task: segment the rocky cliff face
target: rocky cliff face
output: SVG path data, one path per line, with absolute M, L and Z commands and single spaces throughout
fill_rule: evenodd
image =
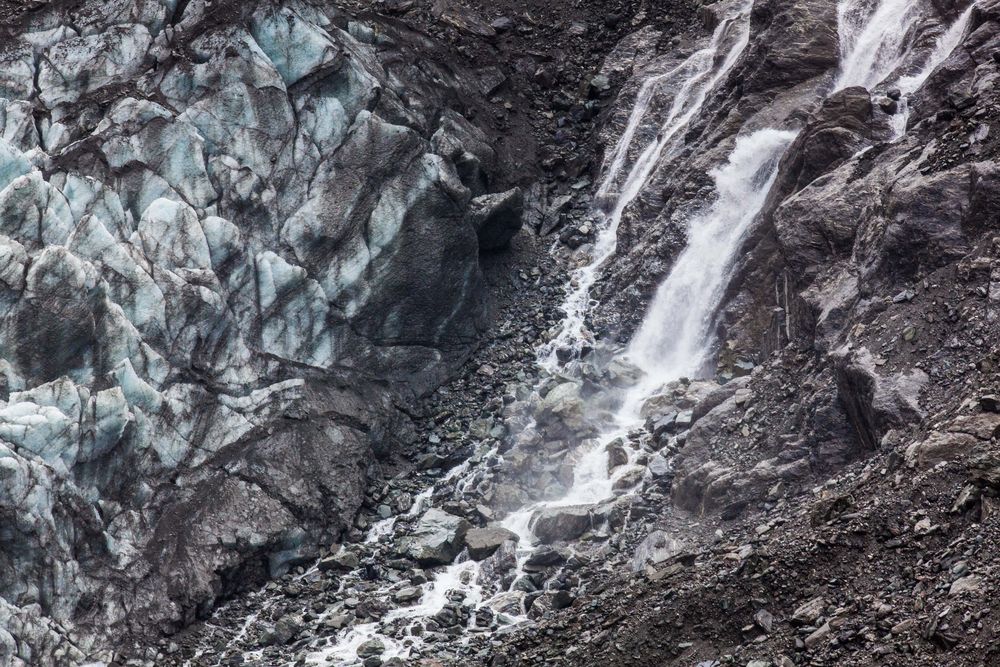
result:
M 439 59 L 431 40 L 381 19 L 360 20 L 328 4 L 152 1 L 58 2 L 6 9 L 0 58 L 0 250 L 2 261 L 0 484 L 0 664 L 79 664 L 97 639 L 182 627 L 212 608 L 217 600 L 313 556 L 350 526 L 363 496 L 373 455 L 398 450 L 412 435 L 408 417 L 397 408 L 436 386 L 470 354 L 489 322 L 489 301 L 479 250 L 504 248 L 519 228 L 523 201 L 516 180 L 489 133 L 466 120 L 481 101 L 480 79 Z
M 989 265 L 996 220 L 998 179 L 989 123 L 995 112 L 994 6 L 979 2 L 963 16 L 966 5 L 926 7 L 910 27 L 904 45 L 913 51 L 870 89 L 840 85 L 842 50 L 836 2 L 752 3 L 745 50 L 706 103 L 707 112 L 690 123 L 681 149 L 656 163 L 647 184 L 622 215 L 614 261 L 607 262 L 594 291 L 602 300 L 592 317 L 596 330 L 627 341 L 645 312 L 645 306 L 686 243 L 688 221 L 714 196 L 710 173 L 731 154 L 737 136 L 764 127 L 796 127 L 798 135 L 785 154 L 766 203 L 740 253 L 717 319 L 719 373 L 726 378 L 760 365 L 754 376 L 767 374 L 770 355 L 778 353 L 805 385 L 797 400 L 803 413 L 787 419 L 764 450 L 788 458 L 787 440 L 830 451 L 811 455 L 811 466 L 820 468 L 876 448 L 887 432 L 919 424 L 928 412 L 920 405 L 939 403 L 949 390 L 929 380 L 926 353 L 940 344 L 949 367 L 967 344 L 953 338 L 959 291 L 919 306 L 927 296 L 973 278 L 968 265 Z M 698 447 L 690 447 L 680 460 L 679 503 L 688 508 L 718 508 L 747 501 L 743 476 Z M 604 69 L 625 83 L 603 133 L 609 145 L 622 135 L 642 83 L 674 68 L 693 50 L 683 48 L 651 60 L 609 57 Z M 989 283 L 976 288 L 986 300 L 966 305 L 979 341 L 989 337 Z M 949 27 L 963 21 L 956 48 L 942 55 L 930 72 L 920 72 Z M 670 109 L 671 99 L 665 96 L 636 130 L 651 137 Z M 702 9 L 704 29 L 714 29 L 732 9 L 723 3 Z M 922 79 L 907 101 L 893 87 L 900 76 Z M 778 478 L 756 471 L 753 485 L 763 494 Z M 641 32 L 630 38 L 652 49 L 658 36 Z M 713 436 L 714 448 L 726 459 L 732 449 Z M 719 41 L 721 59 L 729 42 Z
M 658 162 L 647 186 L 623 214 L 615 260 L 605 265 L 597 289 L 602 301 L 592 319 L 593 330 L 627 341 L 692 233 L 686 225 L 713 195 L 710 174 L 731 152 L 736 137 L 762 127 L 796 128 L 797 136 L 785 153 L 766 202 L 744 241 L 713 324 L 718 340 L 709 374 L 725 382 L 713 391 L 687 379 L 668 387 L 646 423 L 657 441 L 643 500 L 658 507 L 648 529 L 639 530 L 618 560 L 624 570 L 631 552 L 644 564 L 645 577 L 604 576 L 588 565 L 573 574 L 590 585 L 579 610 L 548 616 L 553 633 L 576 638 L 549 644 L 524 637 L 512 648 L 496 652 L 493 664 L 543 664 L 571 650 L 578 664 L 664 665 L 924 664 L 987 665 L 997 660 L 986 582 L 993 579 L 993 470 L 1000 417 L 997 411 L 997 236 L 1000 208 L 995 135 L 1000 19 L 996 2 L 895 4 L 914 13 L 890 48 L 909 54 L 872 78 L 852 80 L 844 65 L 852 36 L 843 30 L 844 11 L 881 10 L 895 3 L 753 2 L 747 47 L 700 120 L 693 123 L 676 158 Z M 621 135 L 644 80 L 679 63 L 682 53 L 666 52 L 660 59 L 607 61 L 624 80 L 619 106 L 603 131 L 609 146 Z M 697 533 L 678 555 L 654 549 L 655 528 L 679 538 L 687 531 L 680 515 L 718 529 L 715 535 Z M 727 5 L 714 4 L 701 12 L 706 30 L 713 29 Z M 654 118 L 638 131 L 652 133 L 661 121 Z

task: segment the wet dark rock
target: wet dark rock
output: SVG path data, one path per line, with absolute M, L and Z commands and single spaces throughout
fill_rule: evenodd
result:
M 357 647 L 357 655 L 362 658 L 366 658 L 372 656 L 381 655 L 385 650 L 385 645 L 381 640 L 375 639 L 369 639 Z
M 451 563 L 461 550 L 463 540 L 471 525 L 467 520 L 436 508 L 431 508 L 424 513 L 411 533 L 402 540 L 402 551 L 409 557 L 423 565 L 441 565 Z
M 540 510 L 532 519 L 531 527 L 534 534 L 544 545 L 576 539 L 592 527 L 592 505 L 581 506 L 553 507 Z
M 533 567 L 544 567 L 558 564 L 566 561 L 567 557 L 566 553 L 560 549 L 544 545 L 535 549 L 525 562 L 526 566 Z
M 522 192 L 518 187 L 503 193 L 482 196 L 472 200 L 470 207 L 470 220 L 477 233 L 480 248 L 484 250 L 496 250 L 506 247 L 521 228 L 524 206 L 524 200 Z
M 303 627 L 300 619 L 290 616 L 284 616 L 277 622 L 273 628 L 264 632 L 261 637 L 261 644 L 266 646 L 271 645 L 276 645 L 278 646 L 287 644 L 301 632 Z
M 655 568 L 665 562 L 685 552 L 685 546 L 682 542 L 670 537 L 665 531 L 654 531 L 647 536 L 636 548 L 630 563 L 631 569 L 635 572 L 640 572 L 649 567 Z
M 355 569 L 360 565 L 360 560 L 356 554 L 345 550 L 341 550 L 336 554 L 322 558 L 317 565 L 320 571 L 336 571 L 334 570 L 349 571 Z
M 897 114 L 899 107 L 898 101 L 887 98 L 879 101 L 878 103 L 881 110 L 887 114 L 892 115 Z
M 469 556 L 475 560 L 483 560 L 491 556 L 505 543 L 509 541 L 517 542 L 518 538 L 516 534 L 502 527 L 488 527 L 484 528 L 473 528 L 467 531 L 464 537 L 465 545 L 469 552 Z

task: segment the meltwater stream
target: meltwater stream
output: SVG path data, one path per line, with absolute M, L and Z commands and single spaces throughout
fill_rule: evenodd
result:
M 566 345 L 578 347 L 585 336 L 583 321 L 590 306 L 590 291 L 604 262 L 614 255 L 618 223 L 627 206 L 641 193 L 657 166 L 680 150 L 684 131 L 702 110 L 706 100 L 733 67 L 749 41 L 749 2 L 741 2 L 721 21 L 708 46 L 665 73 L 651 77 L 642 86 L 625 131 L 607 160 L 597 199 L 611 206 L 602 213 L 604 225 L 587 264 L 575 273 L 573 286 L 564 304 L 566 316 L 557 340 L 539 350 L 539 366 L 548 371 L 561 370 L 553 350 Z M 777 168 L 778 159 L 793 135 L 787 132 L 764 131 L 739 140 L 729 164 L 713 173 L 719 195 L 716 203 L 691 222 L 693 240 L 677 264 L 681 267 L 659 292 L 670 302 L 699 302 L 702 307 L 676 313 L 677 320 L 693 341 L 705 330 L 706 313 L 713 310 L 712 300 L 718 301 L 725 268 L 754 216 L 762 205 Z M 576 459 L 573 482 L 567 494 L 559 500 L 531 505 L 509 514 L 501 524 L 519 536 L 517 570 L 521 569 L 536 543 L 532 530 L 532 519 L 539 510 L 558 506 L 594 504 L 612 498 L 614 478 L 608 473 L 606 443 L 637 425 L 637 415 L 624 408 L 603 427 L 603 435 Z M 468 561 L 451 564 L 426 585 L 418 605 L 393 611 L 382 622 L 431 617 L 446 604 L 449 592 L 461 595 L 467 605 L 489 606 L 510 595 L 504 592 L 487 598 L 477 582 L 477 563 Z M 410 640 L 408 647 L 381 635 L 375 623 L 352 628 L 337 643 L 308 656 L 310 664 L 327 664 L 338 658 L 349 664 L 361 642 L 377 636 L 387 645 L 383 657 L 406 656 L 421 644 L 419 639 Z M 718 274 L 705 281 L 692 281 L 689 268 L 702 260 L 705 254 L 714 254 L 717 260 L 704 272 Z M 654 108 L 655 97 L 676 89 L 666 113 Z M 641 129 L 653 120 L 656 136 L 645 145 L 636 140 Z M 685 297 L 670 297 L 673 291 L 683 292 Z M 507 619 L 513 623 L 522 619 L 516 615 Z
M 665 383 L 685 376 L 700 375 L 709 359 L 712 343 L 713 316 L 722 299 L 731 266 L 741 241 L 762 208 L 776 176 L 780 159 L 797 132 L 773 129 L 764 129 L 739 138 L 727 164 L 713 172 L 716 199 L 704 214 L 695 217 L 690 223 L 687 245 L 674 264 L 666 280 L 661 284 L 643 321 L 628 349 L 629 360 L 645 372 L 645 378 L 633 393 L 638 398 L 643 398 Z M 634 401 L 626 401 L 626 407 L 634 409 Z
M 651 77 L 642 84 L 625 130 L 611 154 L 596 199 L 602 206 L 611 201 L 609 210 L 594 212 L 601 220 L 600 229 L 588 262 L 573 274 L 571 289 L 563 305 L 565 316 L 560 332 L 540 353 L 540 363 L 547 371 L 555 371 L 561 366 L 555 351 L 566 348 L 579 349 L 586 339 L 584 320 L 591 307 L 591 291 L 605 262 L 616 253 L 618 227 L 625 210 L 643 190 L 658 164 L 672 156 L 682 145 L 683 132 L 702 109 L 708 96 L 725 77 L 736 63 L 748 43 L 750 2 L 742 2 L 719 23 L 708 46 L 696 52 L 679 65 L 665 73 Z M 644 146 L 632 164 L 628 164 L 638 130 L 654 116 L 652 104 L 657 95 L 673 89 L 677 91 L 653 141 Z
M 910 113 L 908 97 L 917 91 L 958 46 L 966 31 L 976 3 L 971 3 L 954 22 L 939 34 L 929 52 L 920 48 L 919 32 L 921 25 L 933 15 L 930 2 L 918 0 L 842 0 L 838 6 L 838 28 L 841 50 L 841 66 L 833 89 L 838 90 L 853 86 L 861 86 L 872 90 L 878 87 L 893 88 L 899 91 L 898 109 L 892 119 L 893 139 L 898 141 L 905 133 Z
M 607 444 L 641 425 L 640 406 L 663 385 L 684 376 L 703 374 L 712 354 L 714 322 L 740 245 L 763 207 L 777 175 L 781 158 L 797 134 L 792 130 L 769 128 L 738 136 L 726 163 L 711 171 L 715 196 L 688 221 L 688 242 L 657 291 L 643 321 L 624 354 L 645 373 L 643 379 L 626 392 L 619 409 L 601 425 L 601 435 L 575 453 L 574 480 L 562 499 L 532 504 L 507 515 L 501 524 L 518 535 L 517 568 L 520 572 L 537 541 L 532 530 L 533 519 L 540 510 L 575 505 L 594 505 L 614 497 L 615 476 L 608 471 Z M 625 211 L 644 189 L 658 166 L 680 154 L 686 129 L 741 57 L 749 39 L 749 1 L 734 4 L 715 30 L 709 45 L 667 71 L 649 77 L 640 88 L 626 128 L 606 160 L 596 198 L 603 227 L 585 265 L 576 271 L 564 305 L 565 319 L 555 340 L 539 349 L 537 364 L 551 375 L 572 373 L 572 367 L 563 368 L 554 351 L 563 347 L 579 350 L 588 341 L 584 321 L 591 307 L 591 292 L 605 263 L 615 255 L 618 226 Z M 906 95 L 916 91 L 957 45 L 968 25 L 971 7 L 948 29 L 941 33 L 931 53 L 915 53 L 905 39 L 927 15 L 923 3 L 906 0 L 841 0 L 838 13 L 843 58 L 833 91 L 850 85 L 877 86 L 894 81 Z M 471 608 L 503 608 L 506 622 L 515 623 L 524 619 L 524 610 L 512 612 L 512 592 L 485 591 L 478 581 L 479 563 L 462 559 L 440 570 L 423 588 L 415 605 L 394 608 L 380 622 L 361 624 L 343 631 L 333 640 L 315 647 L 306 662 L 315 665 L 357 665 L 357 648 L 374 637 L 385 643 L 383 659 L 411 657 L 422 648 L 423 640 L 413 633 L 401 640 L 398 628 L 412 626 L 438 613 L 450 600 L 458 598 Z M 478 471 L 468 462 L 450 472 L 438 485 L 456 484 L 463 489 Z M 367 541 L 373 544 L 390 535 L 400 522 L 388 518 L 369 529 Z M 433 489 L 428 489 L 417 498 L 408 518 L 416 518 L 430 505 Z M 395 636 L 387 636 L 387 624 L 396 624 Z M 671 102 L 664 108 L 655 103 L 666 96 Z

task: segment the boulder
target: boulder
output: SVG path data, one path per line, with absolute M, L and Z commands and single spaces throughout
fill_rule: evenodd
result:
M 930 379 L 925 372 L 918 368 L 888 376 L 883 375 L 879 372 L 874 358 L 865 347 L 851 351 L 843 349 L 835 353 L 838 392 L 849 417 L 864 445 L 871 450 L 876 449 L 881 438 L 890 428 L 898 428 L 919 420 L 924 414 L 919 402 L 919 394 Z
M 975 575 L 968 575 L 954 581 L 950 587 L 949 592 L 949 596 L 957 596 L 966 593 L 977 593 L 982 591 L 984 587 L 982 577 Z
M 537 414 L 538 424 L 547 431 L 559 434 L 583 436 L 593 431 L 593 427 L 586 422 L 586 407 L 581 395 L 581 388 L 579 384 L 572 382 L 565 382 L 551 389 L 540 403 Z
M 546 545 L 542 545 L 535 549 L 525 562 L 525 568 L 535 570 L 560 564 L 566 562 L 569 556 L 568 550 Z
M 506 192 L 475 197 L 470 203 L 469 220 L 476 232 L 480 249 L 489 251 L 498 250 L 508 246 L 523 224 L 524 198 L 520 188 L 514 188 Z
M 552 544 L 556 542 L 564 542 L 576 539 L 592 528 L 592 514 L 593 506 L 587 505 L 552 507 L 541 509 L 533 517 L 530 526 L 536 538 L 544 544 Z
M 477 583 L 484 586 L 490 586 L 498 583 L 506 575 L 517 568 L 517 542 L 509 540 L 499 546 L 491 555 L 481 562 Z
M 718 386 L 705 394 L 700 399 L 692 409 L 692 421 L 696 422 L 715 408 L 738 393 L 747 389 L 750 379 L 747 375 Z
M 826 600 L 820 596 L 812 599 L 796 608 L 793 613 L 791 619 L 793 623 L 801 625 L 812 625 L 822 616 L 826 607 Z
M 956 459 L 973 451 L 977 446 L 989 444 L 991 440 L 1000 436 L 1000 413 L 981 413 L 973 415 L 961 415 L 954 419 L 945 429 L 932 431 L 925 439 L 909 446 L 904 454 L 908 464 L 915 467 L 929 467 L 943 461 Z
M 376 638 L 368 640 L 359 645 L 356 651 L 359 658 L 364 658 L 381 655 L 385 652 L 385 644 L 380 640 Z
M 412 533 L 403 538 L 401 552 L 421 564 L 427 566 L 450 564 L 462 549 L 463 540 L 472 525 L 465 519 L 451 514 L 437 508 L 432 508 L 423 514 Z
M 562 590 L 547 591 L 534 599 L 529 610 L 529 618 L 536 619 L 542 618 L 546 614 L 550 612 L 566 608 L 572 605 L 574 598 L 568 591 Z
M 650 533 L 636 548 L 630 562 L 630 566 L 633 572 L 641 572 L 650 566 L 654 567 L 668 560 L 684 553 L 685 549 L 684 543 L 668 535 L 665 531 L 659 530 Z
M 473 528 L 467 531 L 464 537 L 464 541 L 470 557 L 477 561 L 483 560 L 491 556 L 505 543 L 509 541 L 517 542 L 520 538 L 511 531 L 501 527 L 487 527 L 485 528 Z
M 290 615 L 286 615 L 279 619 L 274 627 L 261 634 L 261 643 L 266 646 L 268 645 L 281 646 L 287 644 L 301 632 L 303 625 L 301 619 Z

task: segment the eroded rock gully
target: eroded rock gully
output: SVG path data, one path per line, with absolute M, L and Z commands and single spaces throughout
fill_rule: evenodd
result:
M 0 665 L 273 665 L 995 665 L 1000 412 L 1000 180 L 998 170 L 1000 6 L 996 1 L 498 2 L 486 7 L 455 0 L 14 2 L 0 1 L 0 299 L 0 399 Z M 668 349 L 693 343 L 696 360 L 669 361 Z

